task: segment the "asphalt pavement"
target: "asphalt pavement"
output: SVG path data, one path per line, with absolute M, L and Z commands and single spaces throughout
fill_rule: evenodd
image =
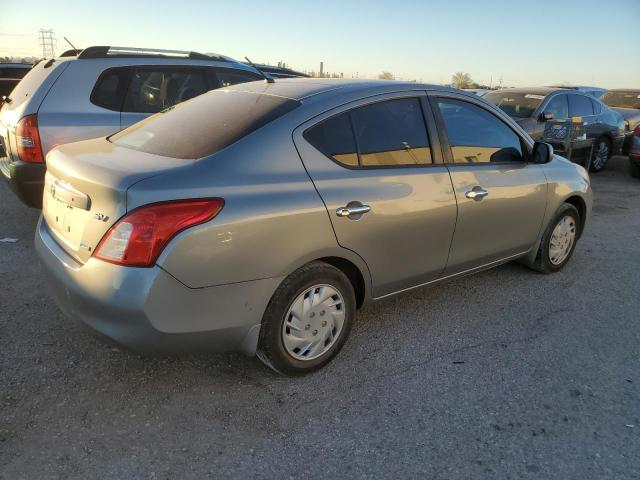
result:
M 320 372 L 301 378 L 280 377 L 255 360 L 235 353 L 181 358 L 146 358 L 119 348 L 64 317 L 46 294 L 32 240 L 38 212 L 22 206 L 0 181 L 0 239 L 15 238 L 17 242 L 0 241 L 0 479 L 21 479 L 386 478 L 467 479 L 639 479 L 640 470 L 640 181 L 628 176 L 626 158 L 616 156 L 604 172 L 591 176 L 595 195 L 594 214 L 569 265 L 562 272 L 546 277 L 515 263 L 430 288 L 410 292 L 359 311 L 351 336 L 340 356 Z

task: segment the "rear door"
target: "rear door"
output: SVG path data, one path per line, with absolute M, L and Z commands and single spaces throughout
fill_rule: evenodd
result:
M 359 101 L 328 112 L 296 129 L 294 139 L 306 168 L 325 204 L 339 244 L 355 252 L 365 260 L 371 272 L 374 298 L 428 282 L 439 277 L 445 267 L 456 219 L 456 202 L 448 171 L 442 164 L 437 136 L 427 134 L 425 119 L 430 123 L 430 132 L 435 132 L 435 124 L 423 94 L 413 93 L 387 95 Z
M 532 247 L 539 234 L 546 208 L 546 179 L 541 165 L 527 162 L 528 152 L 528 140 L 520 136 L 513 127 L 481 102 L 455 94 L 434 94 L 431 100 L 439 126 L 445 161 L 449 169 L 458 205 L 458 218 L 445 275 L 455 274 L 524 253 Z

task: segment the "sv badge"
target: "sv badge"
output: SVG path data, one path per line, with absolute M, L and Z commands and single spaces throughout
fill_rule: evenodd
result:
M 109 218 L 108 216 L 102 213 L 96 212 L 98 213 L 94 213 L 93 217 L 98 220 L 101 221 L 106 222 Z

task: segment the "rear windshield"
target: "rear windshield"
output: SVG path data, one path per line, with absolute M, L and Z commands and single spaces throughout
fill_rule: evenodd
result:
M 11 100 L 10 108 L 15 109 L 30 98 L 37 90 L 51 72 L 55 70 L 56 64 L 49 64 L 49 61 L 40 61 L 37 65 L 32 68 L 28 72 L 11 93 Z M 48 63 L 49 67 L 45 68 Z
M 117 145 L 154 154 L 176 158 L 189 159 L 201 158 L 215 153 L 299 106 L 300 102 L 282 97 L 229 90 L 215 90 L 191 100 L 169 108 L 142 121 L 110 137 L 110 141 Z
M 544 95 L 529 93 L 517 93 L 505 91 L 494 92 L 486 93 L 483 98 L 493 103 L 510 116 L 516 118 L 526 118 L 530 117 L 540 104 L 545 97 Z
M 626 92 L 622 91 L 608 91 L 600 98 L 607 106 L 613 107 L 635 109 L 640 109 L 640 91 L 630 91 Z

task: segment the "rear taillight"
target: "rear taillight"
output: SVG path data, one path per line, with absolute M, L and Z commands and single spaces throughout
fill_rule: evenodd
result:
M 20 160 L 32 163 L 43 163 L 44 159 L 38 130 L 37 115 L 34 114 L 23 117 L 18 123 L 16 129 L 17 152 Z
M 193 226 L 209 221 L 219 213 L 224 205 L 224 200 L 220 198 L 197 200 L 185 200 L 154 204 L 143 206 L 134 210 L 122 218 L 108 231 L 100 242 L 94 253 L 94 257 L 108 262 L 126 266 L 147 267 L 153 266 L 164 248 L 172 238 L 182 231 Z

